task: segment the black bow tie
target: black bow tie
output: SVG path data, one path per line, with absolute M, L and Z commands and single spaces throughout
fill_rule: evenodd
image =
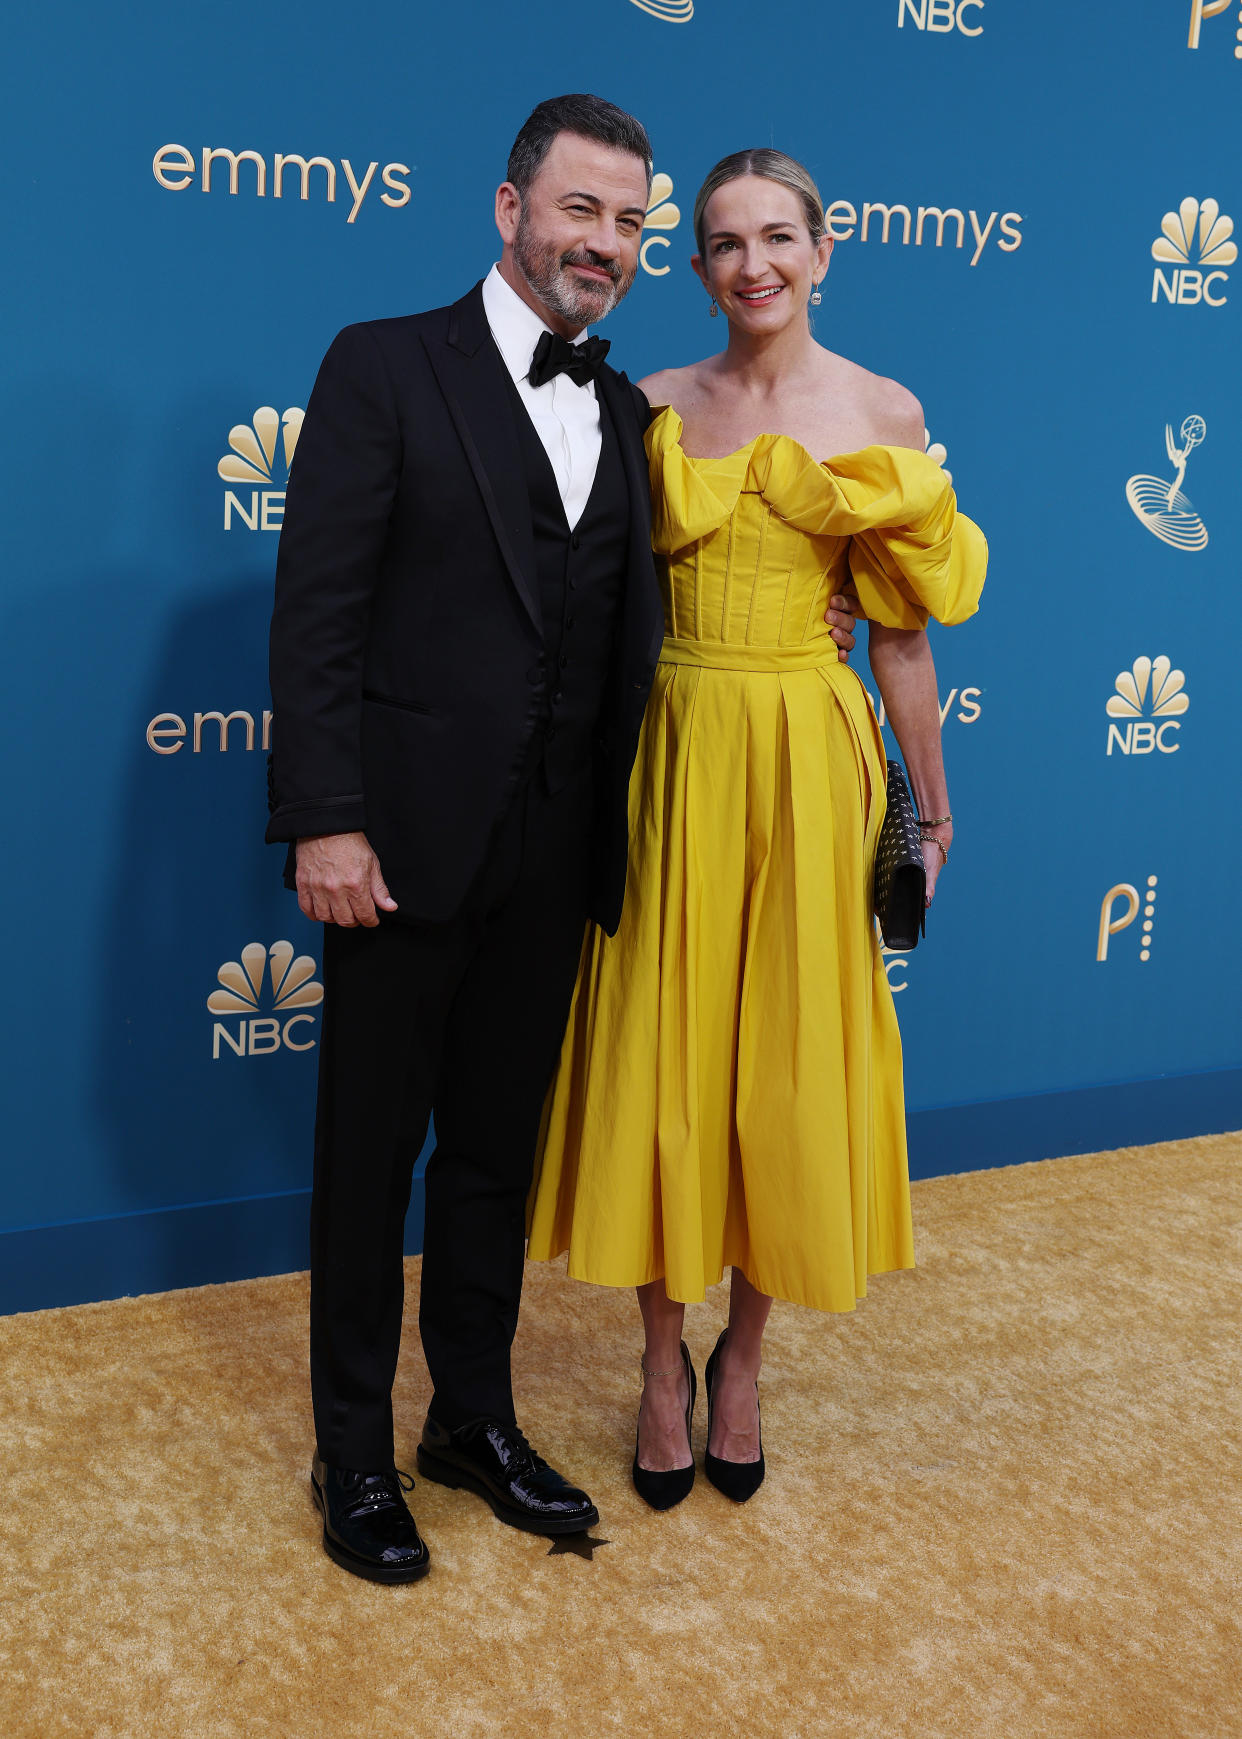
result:
M 593 336 L 576 346 L 557 333 L 545 330 L 536 346 L 527 379 L 533 387 L 541 386 L 563 372 L 577 385 L 584 386 L 594 379 L 602 365 L 610 347 L 609 341 Z

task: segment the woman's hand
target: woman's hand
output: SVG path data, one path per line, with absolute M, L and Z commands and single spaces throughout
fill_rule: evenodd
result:
M 952 843 L 953 828 L 951 823 L 921 829 L 921 841 L 926 874 L 926 886 L 925 905 L 931 905 L 939 875 L 947 862 L 947 855 Z

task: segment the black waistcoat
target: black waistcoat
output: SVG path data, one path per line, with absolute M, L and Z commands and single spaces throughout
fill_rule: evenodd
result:
M 579 522 L 570 530 L 550 460 L 515 388 L 513 395 L 531 509 L 544 644 L 541 720 L 533 755 L 541 757 L 548 790 L 560 790 L 589 760 L 612 660 L 614 627 L 628 561 L 629 497 L 615 429 L 601 396 L 601 450 L 592 491 Z

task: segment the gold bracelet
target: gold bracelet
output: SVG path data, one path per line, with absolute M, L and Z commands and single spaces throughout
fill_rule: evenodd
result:
M 953 817 L 951 813 L 943 817 L 932 819 L 920 819 L 919 824 L 920 828 L 928 827 L 927 828 L 939 826 L 952 823 Z

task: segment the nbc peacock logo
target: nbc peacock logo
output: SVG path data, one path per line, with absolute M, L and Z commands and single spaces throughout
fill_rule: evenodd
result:
M 317 963 L 308 955 L 297 955 L 291 942 L 280 940 L 269 947 L 254 941 L 241 950 L 240 960 L 225 961 L 217 971 L 218 988 L 211 992 L 205 1005 L 212 1015 L 240 1017 L 235 1027 L 220 1018 L 213 1023 L 212 1060 L 220 1059 L 223 1045 L 239 1057 L 275 1054 L 278 1050 L 308 1051 L 317 1043 L 304 1029 L 315 1025 L 315 1016 L 307 1011 L 322 1004 L 324 991 L 316 977 Z M 272 1012 L 261 1013 L 266 1002 Z
M 1184 672 L 1174 668 L 1168 656 L 1162 654 L 1153 659 L 1143 656 L 1136 658 L 1131 667 L 1120 672 L 1115 679 L 1114 692 L 1107 700 L 1105 710 L 1110 719 L 1105 753 L 1111 757 L 1115 747 L 1121 755 L 1146 755 L 1155 751 L 1170 755 L 1178 750 L 1179 719 L 1190 709 Z
M 1161 222 L 1161 232 L 1151 246 L 1151 258 L 1157 262 L 1153 276 L 1151 300 L 1154 305 L 1161 299 L 1180 306 L 1204 304 L 1215 309 L 1226 304 L 1227 270 L 1237 259 L 1237 245 L 1232 239 L 1233 220 L 1222 214 L 1215 198 L 1198 199 L 1187 196 L 1176 211 L 1166 212 Z M 1169 274 L 1164 269 L 1165 264 L 1173 268 Z
M 643 269 L 653 276 L 667 275 L 671 269 L 669 264 L 654 264 L 650 253 L 654 249 L 667 250 L 671 244 L 664 232 L 675 229 L 679 225 L 681 213 L 678 206 L 671 201 L 674 185 L 671 177 L 664 172 L 654 174 L 643 228 L 645 237 L 640 247 L 640 259 Z M 647 231 L 657 232 L 646 236 Z
M 671 23 L 688 23 L 694 16 L 694 0 L 631 0 L 631 4 L 661 21 Z
M 218 476 L 227 484 L 249 485 L 248 500 L 233 489 L 226 489 L 224 499 L 224 530 L 235 529 L 235 518 L 248 530 L 279 531 L 283 518 L 286 487 L 305 413 L 300 407 L 288 407 L 282 414 L 270 406 L 260 406 L 249 422 L 235 425 L 228 434 L 229 451 L 217 463 Z

